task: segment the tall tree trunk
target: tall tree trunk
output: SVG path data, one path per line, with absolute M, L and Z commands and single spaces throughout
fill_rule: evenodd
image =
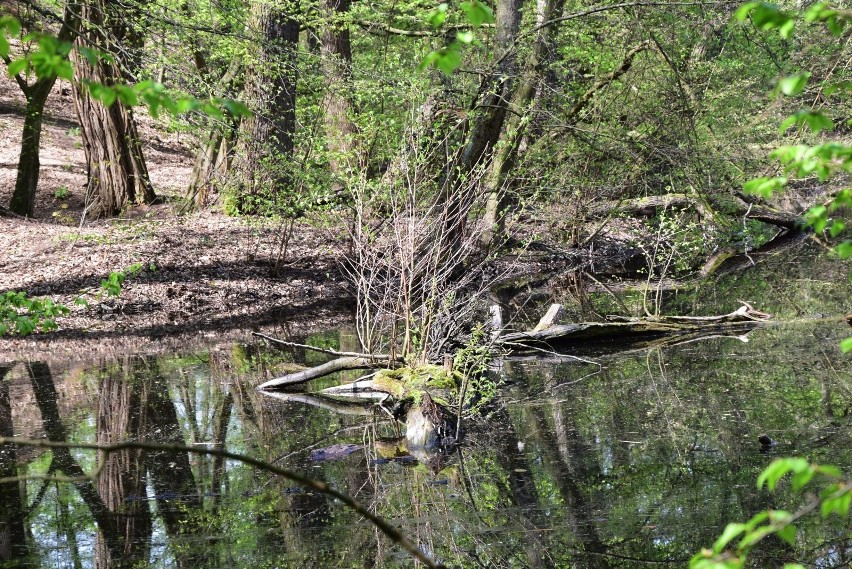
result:
M 247 100 L 253 104 L 254 116 L 243 122 L 239 168 L 241 189 L 236 201 L 239 210 L 243 213 L 256 214 L 277 206 L 282 195 L 289 190 L 293 179 L 291 168 L 294 146 L 297 72 L 295 52 L 298 40 L 299 26 L 288 10 L 259 1 L 253 8 L 253 29 L 260 30 L 262 35 L 258 58 L 251 66 L 246 87 Z
M 40 170 L 39 149 L 45 102 L 56 80 L 56 76 L 39 78 L 34 84 L 29 85 L 24 77 L 19 74 L 14 77 L 27 100 L 21 143 L 21 150 L 19 159 L 15 189 L 10 202 L 10 211 L 25 216 L 33 215 Z M 79 14 L 80 7 L 78 2 L 71 1 L 66 4 L 63 15 L 63 21 L 57 38 L 63 42 L 73 41 L 79 30 L 80 21 Z
M 33 216 L 40 170 L 39 150 L 45 102 L 55 82 L 55 77 L 47 77 L 38 80 L 35 84 L 24 89 L 26 100 L 26 107 L 15 189 L 10 202 L 10 211 L 23 216 Z
M 502 233 L 504 226 L 504 214 L 507 203 L 505 186 L 508 174 L 516 165 L 522 140 L 530 121 L 540 83 L 545 80 L 547 71 L 547 55 L 559 27 L 551 25 L 538 30 L 533 50 L 522 71 L 522 78 L 511 104 L 517 110 L 507 122 L 505 139 L 496 151 L 487 182 L 489 192 L 484 219 L 487 228 L 483 235 L 483 245 L 490 245 L 496 236 Z M 561 13 L 566 0 L 540 0 L 537 4 L 537 26 L 551 20 Z
M 120 14 L 120 7 L 111 0 L 89 0 L 81 5 L 81 16 L 85 24 L 77 41 L 82 45 L 114 54 L 114 61 L 100 60 L 93 63 L 82 57 L 75 57 L 76 77 L 74 84 L 75 105 L 81 127 L 88 172 L 87 202 L 89 214 L 95 217 L 103 217 L 115 215 L 128 205 L 150 203 L 156 198 L 149 176 L 132 110 L 120 101 L 115 101 L 109 108 L 91 97 L 83 85 L 88 82 L 110 85 L 125 82 L 125 77 L 117 62 L 123 61 L 118 49 L 128 30 Z
M 466 228 L 467 214 L 464 204 L 459 202 L 459 184 L 471 175 L 476 168 L 484 166 L 499 139 L 504 126 L 509 104 L 513 96 L 517 66 L 515 41 L 518 35 L 521 16 L 521 0 L 498 0 L 496 12 L 495 61 L 490 72 L 485 75 L 480 86 L 479 93 L 472 106 L 470 131 L 465 144 L 461 151 L 451 182 L 444 185 L 442 195 L 447 223 L 444 242 L 446 250 L 453 250 Z
M 322 61 L 326 92 L 325 128 L 329 154 L 329 162 L 332 178 L 332 191 L 340 191 L 343 187 L 342 179 L 355 168 L 355 158 L 357 128 L 350 118 L 352 107 L 350 96 L 352 92 L 351 69 L 352 59 L 350 33 L 346 23 L 342 20 L 350 10 L 351 0 L 325 0 L 326 17 L 329 19 L 322 37 Z

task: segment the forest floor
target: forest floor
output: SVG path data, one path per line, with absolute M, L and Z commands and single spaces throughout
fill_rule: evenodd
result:
M 255 328 L 289 335 L 348 322 L 349 294 L 345 293 L 336 260 L 344 242 L 341 236 L 316 224 L 297 223 L 278 277 L 272 276 L 282 226 L 275 222 L 238 219 L 213 211 L 178 215 L 179 197 L 187 186 L 194 158 L 187 135 L 169 134 L 146 116 L 138 116 L 150 174 L 157 193 L 166 198 L 166 204 L 135 208 L 116 219 L 82 222 L 86 176 L 82 142 L 69 85 L 60 81 L 47 102 L 40 157 L 42 166 L 34 218 L 0 217 L 0 291 L 25 290 L 30 297 L 47 296 L 72 308 L 69 315 L 58 320 L 59 331 L 22 338 L 0 337 L 0 353 L 12 358 L 53 356 L 89 358 L 98 351 L 161 351 L 185 346 L 194 339 L 206 342 L 246 337 Z M 14 188 L 25 102 L 17 86 L 4 75 L 0 80 L 0 204 L 7 205 Z M 123 271 L 139 262 L 143 270 L 128 277 L 118 298 L 101 295 L 101 282 L 115 271 Z M 80 296 L 88 301 L 88 307 L 73 304 Z

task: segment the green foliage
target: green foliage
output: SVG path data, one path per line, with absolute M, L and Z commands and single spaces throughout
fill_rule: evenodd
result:
M 69 195 L 69 190 L 67 186 L 61 186 L 54 191 L 54 198 L 62 200 L 66 199 Z
M 462 386 L 460 396 L 462 400 L 462 406 L 468 415 L 474 415 L 478 413 L 497 396 L 498 385 L 494 378 L 488 375 L 488 366 L 494 356 L 489 337 L 482 325 L 478 323 L 473 330 L 469 339 L 464 346 L 454 354 L 453 363 L 453 369 L 455 374 Z
M 475 36 L 470 30 L 461 30 L 456 32 L 456 39 L 446 46 L 428 53 L 419 66 L 421 71 L 433 65 L 449 76 L 461 63 L 461 51 L 463 47 L 478 43 Z M 479 0 L 466 0 L 460 4 L 459 8 L 464 12 L 466 23 L 473 28 L 479 28 L 485 24 L 490 24 L 494 22 L 494 16 L 490 8 Z M 427 15 L 426 21 L 433 30 L 439 30 L 449 18 L 449 7 L 447 3 L 442 3 Z
M 786 185 L 790 177 L 803 178 L 814 176 L 822 183 L 841 172 L 852 173 L 852 147 L 843 143 L 831 141 L 815 145 L 799 144 L 781 146 L 770 155 L 783 164 L 785 176 L 756 178 L 743 185 L 746 192 L 769 197 Z M 786 39 L 791 36 L 797 19 L 801 19 L 808 23 L 822 22 L 835 37 L 840 34 L 850 16 L 832 9 L 825 3 L 817 3 L 802 13 L 785 13 L 772 4 L 753 2 L 743 5 L 734 16 L 741 21 L 750 17 L 756 27 L 766 30 L 777 30 L 780 36 Z M 839 237 L 847 225 L 842 219 L 834 219 L 829 215 L 852 204 L 850 189 L 844 189 L 835 196 L 828 206 L 816 205 L 806 213 L 807 222 L 819 233 L 828 229 L 832 237 Z M 782 122 L 779 129 L 782 134 L 794 126 L 807 130 L 814 135 L 834 130 L 835 125 L 822 108 L 809 108 L 794 113 Z M 806 71 L 783 78 L 777 84 L 776 91 L 786 96 L 798 96 L 805 90 L 812 75 Z M 827 83 L 821 86 L 829 94 L 850 89 L 847 82 L 842 81 L 838 83 Z M 837 248 L 842 258 L 848 258 L 852 249 L 852 241 L 846 240 Z
M 149 79 L 133 85 L 119 84 L 109 85 L 85 80 L 83 85 L 91 97 L 109 107 L 117 100 L 128 106 L 146 105 L 152 116 L 157 117 L 161 108 L 176 116 L 198 110 L 216 119 L 223 119 L 227 113 L 235 117 L 247 117 L 252 114 L 245 105 L 232 99 L 213 97 L 201 99 L 189 95 L 169 93 L 163 84 Z M 60 77 L 69 81 L 73 80 L 74 73 L 69 56 L 73 47 L 72 43 L 60 41 L 56 36 L 44 33 L 32 33 L 24 36 L 21 41 L 36 44 L 38 49 L 25 52 L 22 56 L 8 63 L 7 72 L 10 77 L 22 74 L 33 74 L 38 78 Z M 8 58 L 10 49 L 8 38 L 19 35 L 21 30 L 20 22 L 12 16 L 3 16 L 0 20 L 0 57 Z M 112 55 L 97 49 L 79 47 L 78 51 L 90 63 L 113 60 Z
M 749 553 L 755 545 L 768 536 L 775 535 L 790 545 L 795 545 L 797 532 L 794 522 L 819 507 L 823 519 L 833 514 L 848 518 L 852 496 L 852 484 L 843 479 L 841 471 L 837 467 L 813 464 L 802 458 L 780 458 L 773 461 L 760 475 L 757 480 L 758 491 L 765 485 L 772 492 L 789 473 L 791 487 L 798 492 L 816 478 L 828 482 L 818 498 L 798 512 L 792 513 L 781 510 L 769 510 L 760 512 L 745 523 L 729 523 L 711 549 L 703 549 L 690 560 L 690 569 L 738 569 L 744 566 Z M 784 569 L 793 569 L 802 565 L 788 563 Z M 736 538 L 740 540 L 733 546 L 729 546 Z
M 52 299 L 29 299 L 25 292 L 9 291 L 0 296 L 0 336 L 7 335 L 25 336 L 38 331 L 48 331 L 56 329 L 56 317 L 67 314 L 70 310 L 63 305 L 55 303 Z
M 140 272 L 143 267 L 141 263 L 135 263 L 123 270 L 111 272 L 109 276 L 101 281 L 101 294 L 105 294 L 108 296 L 112 296 L 116 297 L 120 295 L 125 279 L 129 276 L 133 276 Z

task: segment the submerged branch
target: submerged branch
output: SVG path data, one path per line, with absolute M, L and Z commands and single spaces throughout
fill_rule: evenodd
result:
M 398 544 L 426 566 L 432 568 L 440 568 L 445 567 L 429 557 L 388 522 L 371 512 L 348 495 L 333 489 L 327 484 L 246 455 L 239 454 L 219 449 L 192 447 L 183 445 L 150 443 L 127 441 L 109 445 L 101 445 L 93 443 L 72 443 L 60 441 L 37 440 L 12 437 L 0 437 L 0 445 L 9 444 L 42 448 L 83 449 L 96 450 L 107 454 L 125 450 L 143 450 L 184 452 L 219 457 L 244 463 L 288 479 L 319 493 L 338 500 L 369 521 L 394 542 Z
M 392 359 L 390 355 L 384 354 L 373 354 L 357 352 L 345 352 L 293 342 L 281 340 L 258 332 L 252 332 L 252 336 L 260 337 L 276 345 L 304 349 L 335 356 L 344 357 L 364 358 L 377 361 L 389 361 Z

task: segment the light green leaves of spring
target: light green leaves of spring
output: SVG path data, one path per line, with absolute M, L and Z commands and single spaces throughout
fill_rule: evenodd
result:
M 456 33 L 456 40 L 444 47 L 432 51 L 424 58 L 419 67 L 421 71 L 433 65 L 447 75 L 451 75 L 461 63 L 461 49 L 466 45 L 476 44 L 476 35 L 471 30 L 461 30 Z M 479 0 L 466 0 L 460 4 L 460 8 L 464 13 L 467 24 L 473 28 L 478 28 L 485 24 L 489 24 L 494 22 L 493 14 L 490 8 Z M 448 4 L 442 3 L 427 15 L 426 21 L 432 29 L 436 31 L 444 25 L 450 14 Z

